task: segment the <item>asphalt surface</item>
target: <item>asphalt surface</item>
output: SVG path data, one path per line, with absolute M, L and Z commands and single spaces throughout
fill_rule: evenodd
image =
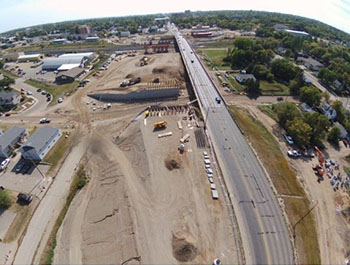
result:
M 230 115 L 224 103 L 217 103 L 216 98 L 220 97 L 202 65 L 195 55 L 189 44 L 177 31 L 175 27 L 172 30 L 176 37 L 183 60 L 200 103 L 201 108 L 206 121 L 208 131 L 214 146 L 215 151 L 232 199 L 240 230 L 247 264 L 294 264 L 293 251 L 286 224 L 280 208 L 265 174 L 252 150 L 246 141 L 240 130 Z

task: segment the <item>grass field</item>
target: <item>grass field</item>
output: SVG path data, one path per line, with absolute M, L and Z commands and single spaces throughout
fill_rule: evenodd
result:
M 233 46 L 233 40 L 219 40 L 221 41 L 209 42 L 204 44 L 204 46 L 210 48 L 227 47 Z
M 290 95 L 290 92 L 289 87 L 283 84 L 275 82 L 275 81 L 272 83 L 270 83 L 266 81 L 261 80 L 260 82 L 260 86 L 262 94 L 263 95 L 279 96 L 283 96 Z
M 70 145 L 73 138 L 73 134 L 67 138 L 64 137 L 65 133 L 63 132 L 61 137 L 57 142 L 55 145 L 44 158 L 44 162 L 50 163 L 50 167 L 49 172 L 50 172 L 54 171 L 62 158 L 66 153 Z
M 225 49 L 201 49 L 203 50 L 199 50 L 203 53 L 208 57 L 212 64 L 216 66 L 219 70 L 229 70 L 231 69 L 230 65 L 224 62 L 223 61 L 227 54 L 227 50 Z
M 256 151 L 270 176 L 279 195 L 286 195 L 284 201 L 288 218 L 291 224 L 295 224 L 312 207 L 303 189 L 297 180 L 295 172 L 290 168 L 279 147 L 279 145 L 263 124 L 256 120 L 244 110 L 233 107 L 230 107 L 231 116 L 233 115 Z M 296 226 L 296 236 L 295 241 L 299 256 L 299 264 L 320 264 L 320 252 L 317 237 L 316 225 L 314 216 L 312 213 Z M 297 197 L 288 197 L 288 195 L 299 196 Z
M 48 85 L 44 83 L 35 80 L 29 79 L 31 80 L 26 80 L 25 83 L 30 85 L 34 87 L 42 89 L 48 92 L 52 95 L 52 100 L 50 104 L 52 105 L 57 103 L 57 98 L 62 97 L 68 93 L 70 94 L 74 93 L 77 89 L 77 85 L 78 83 L 79 82 L 75 81 L 72 83 L 65 84 L 61 85 Z
M 241 92 L 245 90 L 245 86 L 240 84 L 240 83 L 237 82 L 233 75 L 229 75 L 229 78 L 228 79 L 233 87 L 239 92 Z
M 5 76 L 9 77 L 13 79 L 17 79 L 18 77 L 18 76 L 6 70 L 2 69 L 0 69 L 0 73 L 4 75 Z
M 98 42 L 89 42 L 91 43 L 85 42 L 68 43 L 64 44 L 53 44 L 53 43 L 37 45 L 27 46 L 25 46 L 7 49 L 11 52 L 30 51 L 36 51 L 44 49 L 66 50 L 77 48 L 81 49 L 88 48 L 116 46 L 114 44 L 105 42 L 106 41 L 100 41 Z
M 278 122 L 278 117 L 275 111 L 273 111 L 272 106 L 272 104 L 267 105 L 265 104 L 263 105 L 259 105 L 258 108 L 263 112 L 273 119 L 277 122 Z

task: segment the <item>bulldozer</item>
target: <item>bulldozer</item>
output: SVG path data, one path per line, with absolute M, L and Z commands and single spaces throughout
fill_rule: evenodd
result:
M 154 123 L 154 129 L 158 129 L 165 128 L 167 124 L 167 121 L 162 121 Z

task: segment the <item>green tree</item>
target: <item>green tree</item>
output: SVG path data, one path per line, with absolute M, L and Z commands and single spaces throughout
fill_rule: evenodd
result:
M 325 90 L 322 94 L 322 95 L 327 103 L 331 102 L 330 101 L 330 93 L 326 91 Z
M 297 117 L 292 120 L 287 121 L 286 128 L 289 135 L 293 138 L 295 142 L 298 146 L 303 147 L 310 143 L 310 141 L 312 133 L 312 129 L 310 125 L 305 122 L 302 118 L 298 117 Z
M 15 83 L 15 80 L 7 76 L 4 76 L 4 78 L 0 80 L 0 88 L 2 88 L 10 86 L 10 85 Z
M 320 103 L 322 96 L 322 92 L 317 88 L 312 86 L 306 86 L 308 87 L 304 87 L 300 88 L 300 101 L 304 102 L 311 106 L 312 107 L 318 106 Z
M 241 38 L 237 38 L 234 42 L 235 47 L 238 49 L 245 50 L 249 50 L 253 48 L 255 43 L 254 42 L 252 39 L 248 38 L 240 37 Z
M 246 87 L 246 92 L 251 95 L 260 95 L 261 92 L 260 87 L 260 83 L 258 80 L 254 81 L 253 79 L 248 79 L 245 84 L 247 88 Z
M 286 126 L 287 121 L 290 121 L 296 118 L 297 117 L 301 117 L 301 114 L 299 110 L 295 104 L 291 102 L 285 102 L 281 103 L 275 104 L 273 106 L 273 110 L 277 113 L 278 119 L 280 124 L 284 127 Z
M 308 124 L 309 124 L 312 129 L 311 141 L 315 143 L 319 142 L 321 140 L 319 139 L 324 139 L 329 128 L 331 124 L 327 117 L 326 116 L 316 112 L 311 113 L 309 112 L 304 114 L 304 121 Z
M 329 141 L 335 144 L 339 144 L 338 143 L 340 139 L 341 132 L 340 128 L 339 128 L 335 126 L 330 130 L 330 131 L 328 135 L 328 141 Z
M 6 209 L 10 207 L 11 203 L 12 202 L 10 197 L 7 191 L 5 190 L 0 190 L 0 209 Z
M 277 59 L 271 62 L 271 71 L 275 76 L 276 77 L 286 81 L 290 81 L 291 79 L 295 78 L 297 71 L 293 64 L 289 63 L 289 61 L 285 59 Z
M 327 68 L 321 68 L 321 70 L 319 72 L 318 77 L 321 81 L 322 82 L 328 85 L 334 84 L 333 83 L 337 78 L 336 73 L 335 73 Z
M 336 112 L 337 115 L 336 118 L 339 123 L 344 124 L 346 119 L 346 114 L 345 110 L 341 101 L 337 100 L 332 103 L 332 107 Z

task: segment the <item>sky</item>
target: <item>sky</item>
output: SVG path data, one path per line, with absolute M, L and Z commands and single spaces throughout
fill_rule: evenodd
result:
M 242 0 L 218 0 L 212 1 L 200 0 L 180 0 L 172 1 L 150 0 L 131 0 L 127 1 L 115 0 L 100 0 L 96 1 L 82 0 L 0 0 L 0 33 L 17 28 L 28 27 L 35 25 L 72 20 L 88 18 L 109 17 L 162 13 L 182 12 L 188 9 L 192 11 L 203 10 L 258 10 L 276 12 L 297 15 L 315 19 L 335 27 L 344 31 L 350 34 L 350 0 Z

